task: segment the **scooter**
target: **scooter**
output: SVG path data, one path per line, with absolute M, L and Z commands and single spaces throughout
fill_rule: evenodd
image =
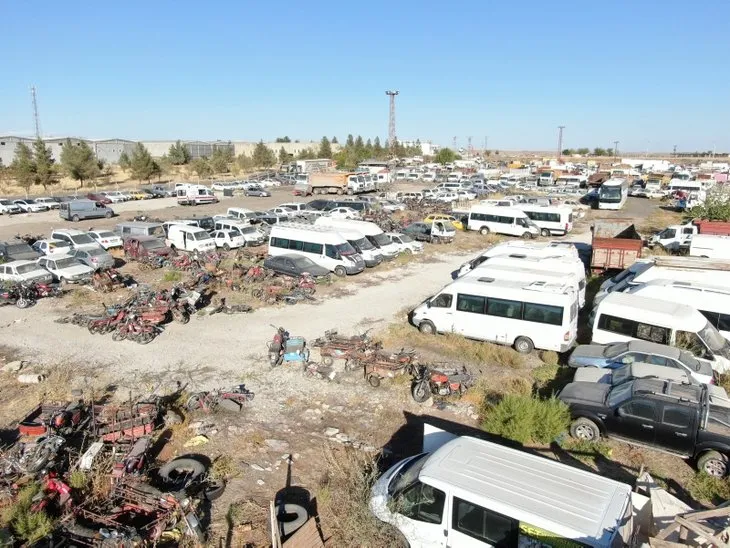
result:
M 281 364 L 283 360 L 284 350 L 286 342 L 289 338 L 289 332 L 282 327 L 271 326 L 277 328 L 277 330 L 272 340 L 268 345 L 270 365 L 273 367 Z
M 469 387 L 473 385 L 474 377 L 463 368 L 461 370 L 453 369 L 439 369 L 429 370 L 427 366 L 420 364 L 415 367 L 413 374 L 413 383 L 411 389 L 412 396 L 415 401 L 419 403 L 423 403 L 432 395 L 447 396 L 455 394 L 463 394 Z

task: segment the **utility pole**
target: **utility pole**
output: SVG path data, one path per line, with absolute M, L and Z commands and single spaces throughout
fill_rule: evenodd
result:
M 468 136 L 468 159 L 472 159 L 473 155 L 472 140 L 472 136 Z
M 677 153 L 677 145 L 675 145 L 677 144 L 673 145 L 673 156 L 676 157 Z
M 37 140 L 41 137 L 40 122 L 38 110 L 36 89 L 35 86 L 31 86 L 30 91 L 31 89 L 32 102 L 34 119 L 35 129 L 35 134 Z
M 388 134 L 389 144 L 391 151 L 395 150 L 397 140 L 396 131 L 395 104 L 395 98 L 400 92 L 396 90 L 390 90 L 385 92 L 389 97 L 389 125 Z
M 618 145 L 620 141 L 616 140 L 615 142 L 614 140 L 614 159 L 617 160 L 618 158 Z
M 456 154 L 457 151 L 457 136 L 454 136 L 453 139 L 453 149 Z
M 486 155 L 488 148 L 488 136 L 485 136 L 484 139 L 484 154 L 486 157 Z
M 558 138 L 557 153 L 557 158 L 559 162 L 561 160 L 562 152 L 562 147 L 563 131 L 565 127 L 565 126 L 560 125 L 562 126 L 558 126 L 559 132 Z

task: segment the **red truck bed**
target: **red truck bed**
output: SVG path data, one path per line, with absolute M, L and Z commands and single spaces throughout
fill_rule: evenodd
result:
M 634 263 L 641 255 L 643 243 L 633 224 L 614 220 L 597 220 L 592 228 L 593 235 L 592 242 L 591 271 L 596 272 L 602 272 L 608 270 L 622 270 Z

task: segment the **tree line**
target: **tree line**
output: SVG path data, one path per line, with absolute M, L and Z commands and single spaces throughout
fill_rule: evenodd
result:
M 583 156 L 615 156 L 615 149 L 611 148 L 603 148 L 597 147 L 592 150 L 588 148 L 579 148 L 575 149 L 567 148 L 562 151 L 562 155 L 569 156 L 576 154 Z

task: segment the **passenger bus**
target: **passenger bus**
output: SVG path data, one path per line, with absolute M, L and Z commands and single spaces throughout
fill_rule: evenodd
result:
M 535 204 L 517 204 L 515 207 L 523 211 L 541 230 L 541 235 L 547 237 L 551 235 L 565 235 L 573 229 L 573 212 L 572 208 L 565 206 L 547 206 Z
M 629 183 L 627 179 L 613 178 L 604 182 L 599 189 L 599 193 L 598 208 L 608 210 L 620 210 L 624 205 L 628 197 Z

